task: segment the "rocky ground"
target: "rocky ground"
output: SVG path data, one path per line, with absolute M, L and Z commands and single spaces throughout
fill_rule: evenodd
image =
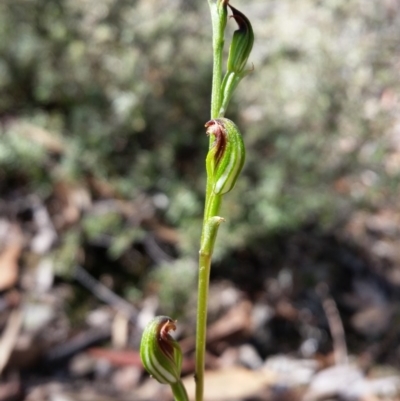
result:
M 400 313 L 399 303 L 400 269 L 400 212 L 386 209 L 356 214 L 334 231 L 324 232 L 311 226 L 265 239 L 264 251 L 254 255 L 250 250 L 237 252 L 215 265 L 212 277 L 207 353 L 206 400 L 266 400 L 285 399 L 314 400 L 331 399 L 352 400 L 399 399 L 400 389 L 399 359 Z M 104 251 L 109 245 L 109 239 L 84 242 L 79 249 L 84 255 L 68 255 L 68 247 L 63 251 L 72 262 L 67 272 L 61 270 L 58 235 L 61 220 L 74 219 L 78 227 L 80 214 L 113 207 L 126 219 L 136 206 L 112 201 L 84 202 L 85 195 L 74 193 L 69 202 L 54 198 L 45 204 L 31 196 L 21 196 L 14 202 L 2 202 L 0 270 L 0 324 L 2 328 L 0 342 L 0 400 L 51 401 L 84 400 L 171 400 L 170 388 L 158 384 L 143 371 L 138 354 L 141 330 L 146 322 L 159 311 L 158 288 L 147 290 L 134 302 L 121 297 L 125 275 L 123 257 L 112 261 Z M 156 257 L 174 259 L 174 245 L 179 239 L 178 233 L 155 219 L 149 206 L 147 219 L 154 227 L 151 237 L 132 242 L 125 253 L 137 263 Z M 183 373 L 189 393 L 194 394 L 194 290 L 182 312 L 177 333 L 185 355 Z

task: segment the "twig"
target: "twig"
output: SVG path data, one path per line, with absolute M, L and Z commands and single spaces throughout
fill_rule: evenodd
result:
M 8 319 L 7 324 L 3 332 L 2 336 L 0 340 L 0 375 L 7 363 L 17 340 L 19 331 L 20 331 L 22 324 L 22 312 L 20 308 L 13 310 L 10 315 Z
M 77 281 L 96 296 L 100 300 L 113 307 L 118 311 L 124 314 L 129 319 L 131 323 L 136 323 L 137 311 L 135 307 L 113 292 L 111 290 L 88 273 L 85 269 L 78 265 L 76 265 L 73 276 Z
M 338 365 L 347 364 L 348 360 L 347 346 L 346 343 L 345 333 L 341 318 L 334 299 L 329 296 L 329 286 L 325 283 L 321 283 L 317 285 L 316 290 L 317 295 L 320 297 L 322 304 L 328 323 L 332 338 L 335 364 Z
M 109 339 L 111 333 L 110 328 L 93 328 L 78 334 L 70 339 L 66 342 L 55 346 L 46 352 L 44 356 L 43 360 L 46 364 L 51 363 L 55 363 L 67 359 L 72 356 L 94 345 Z

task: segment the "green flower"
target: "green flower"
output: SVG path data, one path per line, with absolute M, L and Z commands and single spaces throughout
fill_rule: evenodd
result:
M 229 5 L 233 14 L 232 16 L 235 20 L 239 28 L 235 31 L 230 45 L 227 66 L 227 71 L 222 82 L 220 90 L 221 102 L 220 115 L 224 115 L 233 94 L 239 83 L 252 69 L 245 69 L 246 65 L 254 43 L 254 35 L 251 23 L 245 15 L 235 8 Z
M 215 140 L 208 153 L 206 160 L 207 173 L 212 183 L 214 193 L 220 195 L 227 193 L 233 188 L 244 164 L 245 158 L 245 149 L 240 131 L 236 125 L 230 120 L 226 118 L 217 118 L 206 123 L 207 130 L 207 134 L 214 136 Z
M 238 25 L 239 29 L 235 31 L 230 45 L 227 66 L 228 72 L 233 72 L 240 75 L 243 72 L 252 49 L 254 41 L 254 35 L 251 23 L 245 15 L 235 8 L 229 5 L 233 13 L 233 17 Z
M 176 321 L 166 316 L 157 316 L 147 325 L 143 333 L 140 348 L 140 355 L 143 365 L 151 376 L 161 383 L 166 384 L 172 384 L 177 383 L 180 379 L 182 360 L 182 354 L 181 349 L 177 341 L 170 336 L 169 331 L 176 329 Z

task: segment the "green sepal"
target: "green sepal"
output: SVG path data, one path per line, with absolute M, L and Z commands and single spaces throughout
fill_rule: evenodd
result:
M 172 384 L 178 382 L 180 378 L 182 362 L 182 352 L 178 342 L 171 337 L 169 331 L 176 329 L 176 321 L 166 316 L 156 316 L 146 327 L 142 336 L 140 348 L 140 357 L 145 368 L 151 376 L 161 383 L 166 384 Z
M 214 136 L 214 141 L 207 155 L 206 162 L 206 168 L 208 177 L 212 184 L 212 189 L 215 194 L 220 195 L 227 193 L 233 188 L 244 164 L 245 158 L 245 149 L 241 134 L 236 124 L 226 118 L 217 118 L 206 123 L 207 130 L 207 134 Z

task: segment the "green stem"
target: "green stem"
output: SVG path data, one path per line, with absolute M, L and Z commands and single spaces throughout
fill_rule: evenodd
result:
M 196 372 L 195 376 L 196 384 L 196 401 L 203 401 L 204 385 L 204 373 L 205 357 L 206 337 L 207 317 L 208 287 L 211 264 L 211 255 L 203 254 L 200 252 L 199 270 L 198 293 L 197 320 L 196 347 Z
M 207 221 L 210 217 L 217 216 L 219 213 L 220 208 L 222 199 L 222 195 L 217 195 L 213 192 L 211 187 L 209 198 L 207 203 L 206 201 L 206 207 L 204 215 L 203 227 L 205 225 Z M 204 231 L 204 227 L 203 228 L 203 233 Z
M 212 255 L 219 225 L 225 220 L 215 215 L 213 215 L 206 220 L 203 226 L 199 256 L 199 274 L 198 295 L 197 318 L 196 349 L 196 401 L 203 401 L 204 385 L 204 370 L 205 358 L 206 338 L 207 316 L 207 310 L 210 272 Z M 211 200 L 215 199 L 210 207 L 211 212 L 216 212 L 219 208 L 221 197 L 214 195 Z
M 201 238 L 199 261 L 198 300 L 197 315 L 196 350 L 196 371 L 195 375 L 196 385 L 196 401 L 203 401 L 204 387 L 204 374 L 207 320 L 207 314 L 209 283 L 212 255 L 219 225 L 224 219 L 217 217 L 219 211 L 222 197 L 213 193 L 211 180 L 207 179 L 204 217 Z M 222 55 L 223 51 L 225 23 L 219 14 L 217 0 L 208 0 L 210 8 L 213 31 L 213 69 L 212 84 L 211 107 L 211 120 L 220 117 L 220 111 L 222 100 L 221 86 L 222 80 Z M 212 140 L 210 134 L 210 148 L 212 145 Z
M 211 120 L 220 117 L 220 109 L 222 101 L 221 87 L 222 79 L 222 57 L 224 42 L 224 27 L 221 23 L 221 19 L 218 10 L 217 1 L 213 0 L 208 0 L 210 8 L 212 22 L 213 36 L 213 69 L 212 84 L 211 107 Z
M 170 385 L 173 393 L 174 395 L 175 401 L 189 401 L 189 397 L 188 396 L 185 388 L 181 380 L 179 380 L 179 381 L 175 383 Z

